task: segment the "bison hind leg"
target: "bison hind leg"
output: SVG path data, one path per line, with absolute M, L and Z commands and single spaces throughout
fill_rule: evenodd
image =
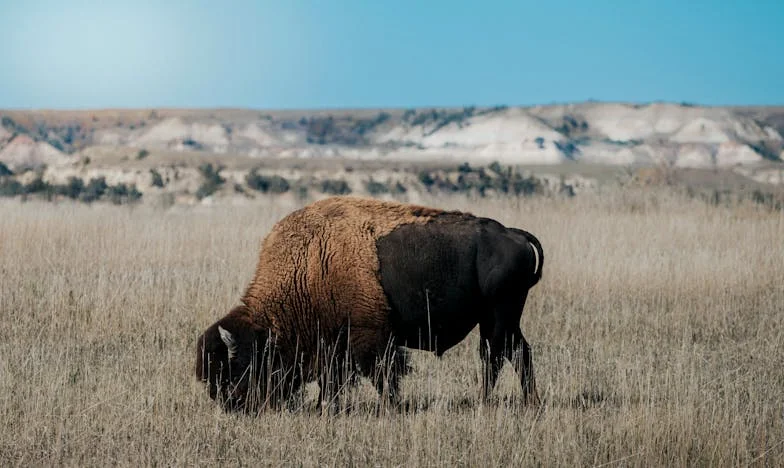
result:
M 491 392 L 495 386 L 498 375 L 504 363 L 505 358 L 511 362 L 521 382 L 524 405 L 540 406 L 540 399 L 536 388 L 531 349 L 518 326 L 509 332 L 496 332 L 492 338 L 488 339 L 484 337 L 480 340 L 480 354 L 483 364 L 484 375 L 482 397 L 485 402 L 489 401 Z
M 490 401 L 491 395 L 496 383 L 500 371 L 504 363 L 504 357 L 502 352 L 492 346 L 492 340 L 482 337 L 480 340 L 479 348 L 482 365 L 482 386 L 481 397 L 482 401 L 486 403 Z
M 512 352 L 511 361 L 520 379 L 523 393 L 524 402 L 526 405 L 539 406 L 541 403 L 536 387 L 531 349 L 529 344 L 525 339 L 520 331 L 517 337 L 516 344 Z

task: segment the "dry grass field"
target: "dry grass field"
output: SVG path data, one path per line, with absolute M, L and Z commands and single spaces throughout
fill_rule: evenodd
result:
M 199 333 L 237 302 L 254 269 L 259 242 L 274 222 L 296 207 L 265 199 L 252 206 L 169 208 L 3 202 L 0 207 L 0 463 L 5 466 L 96 465 L 409 466 L 784 466 L 784 215 L 747 206 L 715 207 L 659 191 L 602 193 L 569 199 L 472 200 L 457 197 L 432 199 L 429 204 L 472 211 L 534 232 L 542 241 L 546 255 L 543 281 L 532 290 L 523 318 L 522 329 L 533 348 L 538 387 L 546 403 L 539 411 L 518 406 L 520 388 L 507 364 L 491 405 L 479 403 L 480 366 L 476 332 L 442 358 L 414 352 L 414 372 L 402 381 L 409 411 L 375 415 L 373 387 L 366 381 L 347 395 L 357 408 L 350 413 L 324 417 L 313 409 L 313 384 L 304 408 L 252 417 L 224 414 L 194 378 L 194 342 Z

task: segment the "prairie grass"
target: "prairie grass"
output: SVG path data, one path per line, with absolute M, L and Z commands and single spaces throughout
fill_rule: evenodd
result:
M 431 199 L 429 205 L 469 210 L 535 232 L 545 248 L 544 278 L 532 291 L 522 319 L 523 332 L 532 346 L 538 386 L 545 403 L 539 411 L 520 407 L 518 379 L 506 365 L 491 405 L 479 403 L 480 367 L 476 332 L 440 359 L 422 352 L 413 352 L 414 372 L 402 381 L 409 411 L 374 414 L 375 393 L 368 381 L 344 395 L 358 408 L 351 413 L 325 417 L 313 410 L 313 383 L 304 409 L 249 417 L 222 413 L 194 377 L 194 341 L 200 332 L 235 304 L 253 272 L 260 240 L 276 221 L 296 206 L 277 204 L 270 198 L 252 206 L 180 208 L 123 207 L 5 202 L 0 207 L 0 459 L 3 465 L 149 465 L 598 466 L 783 466 L 784 454 L 784 216 L 748 207 L 715 207 L 662 192 L 607 192 L 573 199 L 470 200 L 465 198 Z

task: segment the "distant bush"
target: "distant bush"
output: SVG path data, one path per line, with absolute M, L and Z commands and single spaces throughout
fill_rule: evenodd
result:
M 139 150 L 136 156 L 137 161 L 138 160 L 141 160 L 149 156 L 150 152 L 146 149 L 142 149 L 140 150 Z
M 770 142 L 766 142 L 761 140 L 757 144 L 753 143 L 749 143 L 749 145 L 752 149 L 754 151 L 764 159 L 777 162 L 781 162 L 780 154 L 783 148 L 780 143 L 777 148 L 777 146 Z
M 576 195 L 573 186 L 562 182 L 559 189 L 558 193 L 569 198 L 573 197 Z
M 128 185 L 121 183 L 114 186 L 109 186 L 107 193 L 110 201 L 114 204 L 122 204 L 135 202 L 139 200 L 142 196 L 141 192 L 138 191 L 135 184 Z
M 565 115 L 562 119 L 562 125 L 554 129 L 559 132 L 568 137 L 576 131 L 586 131 L 588 128 L 588 123 L 583 120 L 579 120 L 573 116 L 569 115 Z
M 274 175 L 269 178 L 268 186 L 271 193 L 284 193 L 290 190 L 290 185 L 287 179 L 281 176 Z
M 412 115 L 411 126 L 425 125 L 432 122 L 433 126 L 425 135 L 432 134 L 452 123 L 456 123 L 460 127 L 462 127 L 463 121 L 475 115 L 476 109 L 472 106 L 468 106 L 459 111 L 449 112 L 451 111 L 433 109 L 417 114 Z M 404 119 L 408 118 L 404 116 Z
M 199 171 L 203 178 L 203 182 L 196 192 L 196 197 L 200 200 L 209 196 L 216 192 L 226 180 L 219 174 L 223 167 L 214 167 L 211 163 L 207 163 L 199 166 Z
M 294 188 L 294 192 L 300 200 L 304 200 L 308 198 L 309 188 L 305 185 L 297 185 L 295 189 Z
M 531 176 L 525 178 L 516 173 L 514 179 L 512 180 L 511 187 L 515 195 L 530 195 L 543 192 L 543 187 L 541 182 L 537 179 Z
M 84 183 L 82 179 L 77 177 L 70 177 L 66 184 L 58 185 L 54 186 L 56 194 L 65 196 L 72 199 L 76 199 L 80 197 L 80 193 L 81 194 L 85 187 Z
M 380 112 L 375 118 L 371 119 L 362 119 L 357 121 L 354 125 L 352 131 L 356 132 L 360 136 L 361 136 L 390 119 L 390 114 L 384 112 Z
M 412 117 L 411 125 L 414 126 L 424 125 L 428 120 L 434 120 L 434 121 L 438 119 L 438 113 L 434 109 L 429 112 L 415 113 Z
M 90 179 L 83 191 L 80 198 L 82 202 L 91 203 L 100 199 L 104 195 L 108 188 L 105 178 L 104 176 Z
M 380 182 L 375 181 L 372 177 L 366 182 L 365 186 L 368 193 L 372 195 L 376 195 L 389 193 L 389 189 L 388 185 Z
M 487 168 L 499 176 L 503 176 L 506 171 L 504 171 L 504 169 L 498 161 L 493 161 Z
M 286 192 L 290 190 L 290 183 L 284 177 L 276 175 L 268 176 L 258 174 L 257 170 L 255 169 L 246 175 L 245 179 L 247 184 L 250 188 L 258 191 L 264 193 L 268 192 L 277 194 Z
M 467 162 L 465 162 L 458 167 L 458 172 L 463 173 L 471 173 L 472 171 L 472 169 L 469 163 Z
M 435 181 L 429 171 L 420 171 L 418 175 L 418 178 L 421 184 L 422 183 L 428 189 L 433 185 Z
M 18 181 L 9 177 L 0 179 L 0 196 L 5 197 L 11 197 L 24 194 L 24 186 Z
M 755 189 L 751 195 L 751 200 L 755 203 L 761 205 L 769 210 L 784 211 L 784 193 L 776 193 L 764 192 L 759 189 Z
M 223 166 L 219 166 L 215 167 L 210 163 L 206 163 L 201 165 L 198 169 L 203 178 L 206 180 L 213 182 L 218 185 L 226 181 L 220 175 L 220 171 L 223 171 Z
M 608 138 L 603 138 L 601 141 L 608 144 L 620 146 L 629 147 L 637 146 L 642 144 L 642 140 L 637 139 L 623 140 L 615 140 Z M 578 143 L 582 143 L 582 141 L 577 141 Z
M 39 127 L 38 131 L 41 138 L 47 143 L 61 152 L 68 152 L 68 148 L 66 148 L 65 144 L 60 139 L 56 138 L 50 138 L 48 133 L 45 127 Z
M 195 140 L 191 138 L 187 138 L 183 140 L 182 144 L 192 149 L 197 150 L 202 150 L 205 148 L 202 144 Z
M 158 171 L 154 169 L 150 169 L 150 172 L 152 179 L 151 185 L 157 187 L 163 188 L 165 185 L 163 179 L 161 175 Z
M 328 136 L 335 130 L 335 121 L 333 116 L 330 115 L 326 117 L 311 117 L 307 122 L 307 128 L 306 141 L 311 144 L 318 144 L 323 145 L 327 143 Z
M 399 195 L 399 194 L 408 192 L 408 189 L 404 185 L 399 182 L 392 183 L 391 181 L 387 181 L 386 183 L 375 180 L 371 177 L 365 184 L 365 190 L 371 195 L 381 195 L 388 193 Z
M 477 116 L 487 115 L 489 114 L 496 113 L 507 110 L 509 106 L 505 105 L 498 105 L 479 111 L 474 114 Z
M 575 159 L 575 154 L 580 152 L 579 150 L 573 142 L 569 141 L 563 143 L 556 141 L 554 141 L 556 148 L 563 152 L 566 157 L 570 159 Z
M 45 181 L 39 176 L 24 186 L 24 194 L 48 194 L 52 192 L 52 187 L 49 183 Z
M 18 126 L 12 118 L 7 116 L 3 116 L 0 120 L 0 125 L 13 133 L 25 133 L 26 129 L 24 127 Z
M 350 194 L 351 190 L 348 184 L 345 180 L 340 180 L 326 179 L 321 182 L 321 189 L 322 193 L 337 195 L 343 195 Z
M 10 170 L 4 163 L 0 161 L 0 177 L 7 176 L 12 176 L 14 172 Z

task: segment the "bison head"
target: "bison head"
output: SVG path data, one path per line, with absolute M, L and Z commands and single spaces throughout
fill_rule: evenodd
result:
M 274 354 L 271 345 L 274 341 L 266 329 L 256 326 L 247 318 L 235 310 L 212 325 L 197 340 L 196 373 L 197 378 L 208 385 L 210 398 L 223 404 L 225 410 L 253 411 L 262 404 L 269 403 L 268 386 Z

